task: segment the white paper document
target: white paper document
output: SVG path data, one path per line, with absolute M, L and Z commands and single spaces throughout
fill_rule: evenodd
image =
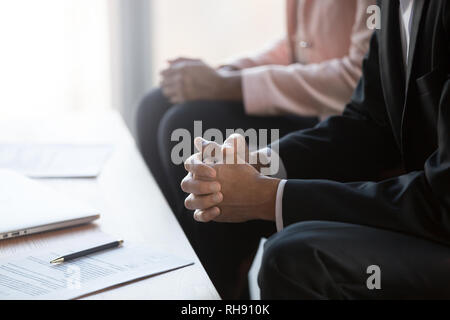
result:
M 0 143 L 0 168 L 10 169 L 16 171 L 33 178 L 88 178 L 98 176 L 104 164 L 112 152 L 112 146 L 108 145 L 86 145 L 52 144 L 20 144 Z
M 43 251 L 17 258 L 0 258 L 0 299 L 6 300 L 27 299 L 73 299 L 113 286 L 187 266 L 194 263 L 185 259 L 176 257 L 169 254 L 155 252 L 150 248 L 143 246 L 129 247 L 125 246 L 84 257 L 57 265 L 53 265 L 48 262 L 59 256 L 70 253 L 62 249 L 58 250 Z

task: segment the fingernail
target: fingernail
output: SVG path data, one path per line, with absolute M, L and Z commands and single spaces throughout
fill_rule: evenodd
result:
M 219 183 L 213 183 L 210 188 L 211 188 L 211 191 L 215 193 L 220 191 L 221 189 L 221 187 Z
M 216 192 L 213 196 L 213 201 L 216 202 L 221 202 L 223 198 L 223 197 L 222 193 L 218 192 L 217 194 Z
M 200 213 L 196 211 L 193 216 L 194 220 L 197 220 L 195 221 L 201 222 L 201 220 Z
M 221 212 L 220 213 L 220 208 L 216 207 L 215 206 L 213 213 L 212 211 L 212 215 L 214 216 L 214 219 L 218 217 L 219 216 Z

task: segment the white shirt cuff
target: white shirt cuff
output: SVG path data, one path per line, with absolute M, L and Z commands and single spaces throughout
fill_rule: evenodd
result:
M 275 210 L 276 226 L 278 232 L 282 230 L 283 228 L 282 205 L 284 188 L 287 181 L 287 172 L 282 160 L 278 153 L 272 149 L 268 148 L 257 150 L 257 154 L 253 154 L 253 160 L 256 161 L 255 155 L 258 155 L 260 160 L 265 165 L 269 165 L 269 167 L 261 168 L 261 174 L 275 178 L 281 179 L 277 189 Z
M 276 224 L 277 231 L 279 232 L 283 230 L 283 223 L 282 208 L 283 198 L 284 188 L 287 181 L 288 180 L 281 180 L 278 186 L 276 198 L 275 212 Z

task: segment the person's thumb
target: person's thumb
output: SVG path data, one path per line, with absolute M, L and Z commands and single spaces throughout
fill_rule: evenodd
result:
M 231 160 L 233 164 L 241 164 L 246 162 L 247 160 L 248 149 L 245 137 L 239 134 L 232 134 L 225 140 L 223 148 L 224 148 L 224 154 L 226 158 L 225 162 L 229 164 Z

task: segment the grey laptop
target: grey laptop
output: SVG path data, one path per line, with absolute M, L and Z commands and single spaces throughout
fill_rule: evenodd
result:
M 86 205 L 75 201 L 40 183 L 32 180 L 12 171 L 0 169 L 0 240 L 6 239 L 47 231 L 79 225 L 91 222 L 99 218 L 100 214 L 97 210 L 93 209 Z

